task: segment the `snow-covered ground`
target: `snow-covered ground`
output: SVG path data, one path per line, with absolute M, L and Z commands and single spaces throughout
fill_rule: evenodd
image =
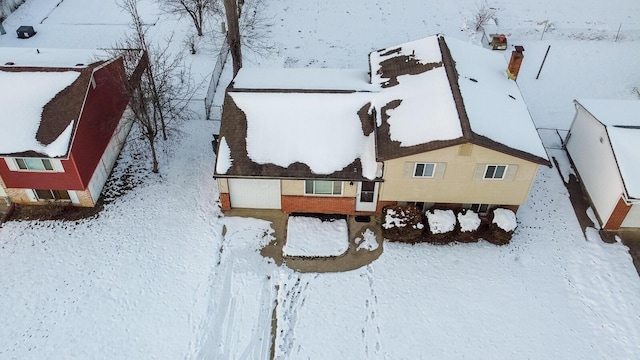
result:
M 147 175 L 139 186 L 107 204 L 97 217 L 76 222 L 42 221 L 5 223 L 0 232 L 0 359 L 89 358 L 130 359 L 267 359 L 272 352 L 276 359 L 425 359 L 631 359 L 640 357 L 640 282 L 625 245 L 603 243 L 591 228 L 584 237 L 557 169 L 541 168 L 527 203 L 518 210 L 518 225 L 510 245 L 498 247 L 485 242 L 439 246 L 424 244 L 412 245 L 384 242 L 384 253 L 369 266 L 343 273 L 297 273 L 262 257 L 258 252 L 274 235 L 267 221 L 219 216 L 210 142 L 215 122 L 194 119 L 186 123 L 161 160 L 161 176 Z M 635 98 L 640 76 L 636 68 L 640 53 L 640 9 L 634 1 L 616 0 L 509 2 L 503 0 L 490 3 L 511 43 L 525 46 L 525 59 L 517 81 L 538 127 L 568 129 L 573 117 L 573 98 Z M 246 51 L 245 66 L 366 68 L 367 52 L 438 33 L 474 42 L 480 38 L 470 30 L 475 7 L 463 1 L 440 2 L 380 0 L 376 1 L 311 1 L 268 1 L 265 44 L 274 45 L 267 56 Z M 127 30 L 127 19 L 110 0 L 29 0 L 3 23 L 9 34 L 0 37 L 0 47 L 108 47 Z M 183 39 L 191 24 L 161 14 L 150 0 L 143 1 L 140 6 L 153 38 L 162 39 L 174 28 L 178 39 Z M 189 57 L 195 77 L 207 77 L 214 65 L 213 49 Z M 33 25 L 39 33 L 30 40 L 18 40 L 12 33 L 19 25 Z M 552 150 L 565 176 L 571 172 L 562 151 Z M 539 79 L 535 78 L 548 45 L 552 45 Z M 125 153 L 117 172 L 132 163 Z M 185 45 L 176 39 L 175 49 Z M 223 77 L 229 80 L 229 67 Z

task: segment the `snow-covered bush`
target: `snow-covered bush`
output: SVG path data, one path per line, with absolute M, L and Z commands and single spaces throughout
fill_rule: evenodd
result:
M 469 209 L 462 212 L 458 213 L 457 218 L 460 225 L 460 232 L 471 232 L 476 231 L 479 227 L 481 223 L 481 219 L 477 213 Z
M 424 227 L 423 222 L 423 218 L 420 210 L 413 205 L 405 205 L 403 206 L 398 205 L 394 206 L 388 206 L 383 209 L 383 219 L 382 228 L 384 238 L 389 240 L 414 242 L 420 238 Z
M 456 222 L 456 218 L 452 210 L 442 210 L 435 209 L 435 210 L 426 212 L 428 222 L 430 231 L 433 234 L 440 234 L 450 232 L 455 229 Z
M 497 225 L 498 227 L 507 232 L 512 232 L 517 226 L 516 218 L 515 214 L 512 210 L 500 208 L 496 208 L 493 212 L 493 218 L 492 223 Z
M 496 208 L 491 213 L 492 217 L 490 226 L 490 230 L 485 239 L 490 242 L 497 245 L 504 245 L 509 243 L 517 225 L 515 213 L 511 210 L 502 208 Z

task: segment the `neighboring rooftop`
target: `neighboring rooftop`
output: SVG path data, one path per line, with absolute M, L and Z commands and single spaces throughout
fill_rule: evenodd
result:
M 640 200 L 640 152 L 638 152 L 638 144 L 640 144 L 640 101 L 636 100 L 589 99 L 587 100 L 575 100 L 579 104 L 605 126 L 617 164 L 627 192 L 627 196 L 631 199 Z
M 96 50 L 2 48 L 0 56 L 0 126 L 4 138 L 0 144 L 0 155 L 10 155 L 28 157 L 63 157 L 67 155 L 74 129 L 81 111 L 83 102 L 93 69 L 109 57 L 107 52 Z
M 10 66 L 21 67 L 69 68 L 83 68 L 95 62 L 108 59 L 112 57 L 105 50 L 85 49 L 67 49 L 45 48 L 19 48 L 3 47 L 0 53 L 0 67 Z

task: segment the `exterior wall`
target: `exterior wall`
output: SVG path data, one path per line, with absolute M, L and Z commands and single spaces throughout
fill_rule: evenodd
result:
M 228 193 L 220 193 L 221 210 L 226 211 L 231 210 L 230 194 Z
M 296 196 L 319 197 L 315 195 L 305 195 L 305 180 L 281 180 L 281 192 L 283 196 L 288 195 Z M 357 193 L 357 182 L 354 182 L 352 186 L 349 181 L 343 181 L 342 188 L 342 195 L 331 196 L 334 197 L 348 197 L 355 198 Z
M 379 200 L 384 201 L 416 201 L 432 203 L 446 203 L 469 204 L 474 203 L 508 205 L 521 205 L 526 200 L 530 188 L 537 172 L 538 164 L 527 161 L 476 145 L 465 144 L 461 146 L 454 146 L 429 152 L 387 161 L 384 167 L 384 183 L 380 185 Z M 475 179 L 476 164 L 517 165 L 517 169 L 512 180 L 493 180 Z M 406 174 L 405 165 L 412 162 L 446 163 L 446 168 L 442 178 L 414 178 L 410 174 Z
M 282 211 L 289 213 L 293 213 L 297 212 L 308 213 L 339 214 L 357 214 L 355 207 L 356 207 L 357 181 L 352 184 L 346 181 L 342 181 L 342 195 L 327 196 L 311 195 L 305 194 L 305 180 L 281 180 L 282 200 Z
M 100 160 L 87 187 L 90 195 L 94 204 L 98 201 L 102 190 L 110 174 L 124 144 L 132 126 L 132 122 L 121 120 L 118 126 Z
M 121 59 L 117 59 L 94 72 L 93 76 L 97 87 L 89 86 L 82 114 L 78 122 L 71 150 L 71 158 L 77 166 L 77 170 L 82 183 L 81 191 L 87 188 L 103 156 L 121 119 L 128 102 L 128 97 L 125 85 L 126 77 Z
M 624 199 L 620 198 L 617 203 L 607 221 L 604 226 L 604 230 L 618 230 L 629 212 L 631 208 L 631 206 L 625 203 Z
M 626 216 L 620 227 L 635 228 L 640 228 L 640 203 L 636 203 L 631 206 L 631 207 Z
M 5 189 L 4 182 L 2 180 L 2 178 L 0 178 L 0 198 L 3 198 L 7 196 L 6 191 L 5 193 Z
M 606 224 L 623 192 L 623 185 L 605 128 L 605 127 L 580 106 L 576 104 L 576 114 L 568 136 L 566 147 L 572 161 L 577 170 L 580 180 L 587 192 L 596 213 L 602 224 Z
M 0 162 L 0 175 L 5 183 L 6 188 L 50 189 L 55 190 L 82 190 L 84 189 L 73 160 L 61 160 L 60 162 L 64 171 L 60 172 L 40 171 L 13 171 L 9 169 L 3 158 Z M 13 162 L 12 158 L 6 158 L 8 160 Z
M 297 213 L 295 212 L 310 213 L 337 214 L 348 214 L 346 215 L 356 214 L 355 207 L 355 197 L 332 197 L 310 196 L 286 196 L 282 195 L 282 211 L 288 213 Z
M 217 181 L 220 199 L 221 204 L 221 208 L 224 212 L 225 211 L 231 210 L 231 206 L 228 182 L 226 178 L 217 178 Z

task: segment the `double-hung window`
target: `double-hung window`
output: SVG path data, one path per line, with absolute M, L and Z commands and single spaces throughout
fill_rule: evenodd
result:
M 17 158 L 15 159 L 18 169 L 22 170 L 31 171 L 54 171 L 54 168 L 50 160 L 46 159 L 30 158 Z
M 507 167 L 507 165 L 487 165 L 484 174 L 484 179 L 494 179 L 499 180 L 504 179 Z
M 305 180 L 305 194 L 310 195 L 342 195 L 342 181 L 318 180 Z
M 434 176 L 436 164 L 434 163 L 415 163 L 415 165 L 413 175 L 415 177 L 420 177 L 433 178 Z

